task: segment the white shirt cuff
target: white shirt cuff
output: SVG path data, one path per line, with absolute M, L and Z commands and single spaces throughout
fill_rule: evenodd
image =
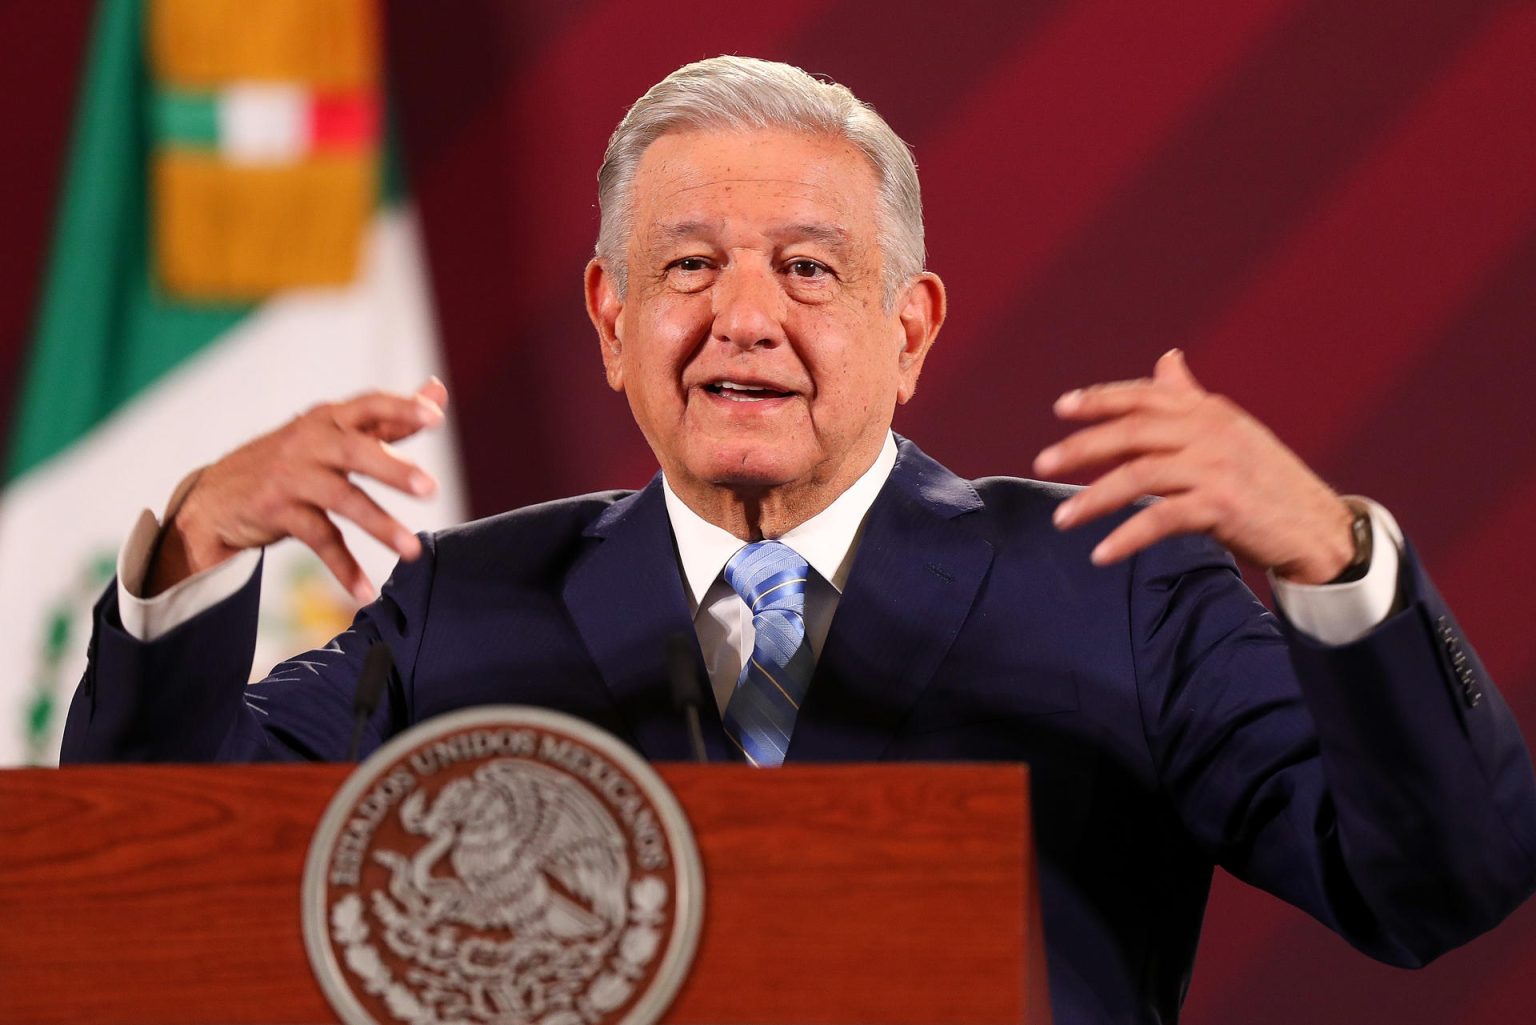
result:
M 1351 499 L 1363 504 L 1370 513 L 1373 535 L 1371 564 L 1361 579 L 1344 583 L 1311 585 L 1289 582 L 1270 573 L 1269 578 L 1276 602 L 1287 618 L 1301 633 L 1323 644 L 1342 645 L 1358 640 L 1385 620 L 1396 604 L 1403 538 L 1400 528 L 1390 513 L 1376 502 L 1352 495 Z
M 150 562 L 161 530 L 161 522 L 146 508 L 141 513 L 119 553 L 117 563 L 117 594 L 121 621 L 126 632 L 136 640 L 147 643 L 155 641 L 189 620 L 231 596 L 248 582 L 260 563 L 261 549 L 247 549 L 219 564 L 185 579 L 152 598 L 141 598 Z M 201 471 L 197 471 L 178 486 L 167 506 L 166 520 L 172 516 Z

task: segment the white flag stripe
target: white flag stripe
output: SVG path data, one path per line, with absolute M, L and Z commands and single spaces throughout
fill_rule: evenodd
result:
M 308 149 L 310 130 L 310 92 L 297 84 L 241 82 L 220 91 L 217 108 L 220 153 L 232 164 L 267 165 L 294 163 L 301 159 Z
M 383 211 L 375 218 L 360 279 L 345 289 L 294 290 L 266 304 L 228 333 L 135 398 L 75 446 L 11 484 L 0 504 L 0 649 L 22 654 L 17 673 L 0 692 L 0 765 L 16 764 L 27 757 L 21 727 L 34 694 L 33 654 L 41 649 L 55 611 L 65 603 L 74 605 L 74 635 L 57 675 L 63 682 L 47 753 L 56 758 L 63 713 L 84 666 L 87 603 L 79 583 L 82 565 L 98 553 L 114 554 L 142 507 L 159 510 L 181 476 L 253 436 L 273 428 L 314 403 L 377 387 L 410 392 L 430 373 L 442 375 L 414 220 L 400 211 Z M 424 503 L 381 488 L 372 490 L 379 502 L 414 529 L 430 529 L 461 520 L 464 506 L 451 427 L 443 427 L 401 444 L 404 452 L 424 465 L 442 484 L 438 495 Z M 342 530 L 373 581 L 381 584 L 394 563 L 393 554 L 346 522 Z M 303 547 L 288 541 L 269 550 L 264 590 L 264 618 L 288 561 L 309 557 Z M 257 650 L 259 670 L 294 652 L 274 649 L 268 637 Z

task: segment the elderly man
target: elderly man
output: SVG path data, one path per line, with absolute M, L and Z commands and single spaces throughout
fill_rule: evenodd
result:
M 889 430 L 895 406 L 910 400 L 947 310 L 943 283 L 925 270 L 918 179 L 906 146 L 853 94 L 782 65 L 721 57 L 679 69 L 640 99 L 613 134 L 599 179 L 603 226 L 585 289 L 609 384 L 625 396 L 663 471 L 641 492 L 586 495 L 415 538 L 349 481 L 356 473 L 419 495 L 433 483 L 388 443 L 440 421 L 447 393 L 435 380 L 413 396 L 369 395 L 314 410 L 199 472 L 173 496 L 162 527 L 146 514 L 99 609 L 90 665 L 70 713 L 66 758 L 340 758 L 362 653 L 382 638 L 398 667 L 367 736 L 370 744 L 435 713 L 480 702 L 522 702 L 570 711 L 625 737 L 653 759 L 685 756 L 684 726 L 667 705 L 665 639 L 692 630 L 718 703 L 704 723 L 711 754 L 769 766 L 789 760 L 1016 759 L 1032 763 L 1053 1001 L 1059 1022 L 1173 1021 L 1187 981 L 1214 863 L 1308 910 L 1376 958 L 1418 964 L 1496 923 L 1531 890 L 1536 873 L 1536 782 L 1509 713 L 1385 512 L 1340 498 L 1242 410 L 1200 388 L 1177 351 L 1162 357 L 1149 379 L 1088 388 L 1059 399 L 1057 414 L 1083 426 L 1035 460 L 1042 475 L 1107 468 L 1086 490 L 1008 478 L 962 481 Z M 354 519 L 404 560 L 346 634 L 247 688 L 260 547 L 290 535 L 311 546 L 361 599 L 373 597 L 327 514 Z M 1243 587 L 1228 555 L 1209 538 L 1272 569 L 1287 624 L 1278 625 Z

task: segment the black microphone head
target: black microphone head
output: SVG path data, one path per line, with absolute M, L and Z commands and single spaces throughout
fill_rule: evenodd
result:
M 686 724 L 694 760 L 702 764 L 708 762 L 708 755 L 700 723 L 700 710 L 702 698 L 698 668 L 698 651 L 697 638 L 690 633 L 675 633 L 666 639 L 666 658 L 668 675 L 675 707 L 681 712 Z
M 369 649 L 358 682 L 354 703 L 354 713 L 366 719 L 377 707 L 394 666 L 389 646 L 383 640 L 375 640 Z
M 682 709 L 700 705 L 700 694 L 696 657 L 697 647 L 696 639 L 686 633 L 674 633 L 667 638 L 666 646 L 667 671 L 675 707 Z

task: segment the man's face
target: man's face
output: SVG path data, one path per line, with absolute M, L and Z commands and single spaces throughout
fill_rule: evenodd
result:
M 898 296 L 894 311 L 884 309 L 875 174 L 863 155 L 846 141 L 776 131 L 680 133 L 664 136 L 648 147 L 634 182 L 634 227 L 628 251 L 628 294 L 620 298 L 600 264 L 588 269 L 588 303 L 602 338 L 608 382 L 627 396 L 636 420 L 680 496 L 721 488 L 746 497 L 777 492 L 804 500 L 827 491 L 816 512 L 857 478 L 877 455 L 897 403 L 909 399 L 942 314 L 942 288 L 928 274 Z

